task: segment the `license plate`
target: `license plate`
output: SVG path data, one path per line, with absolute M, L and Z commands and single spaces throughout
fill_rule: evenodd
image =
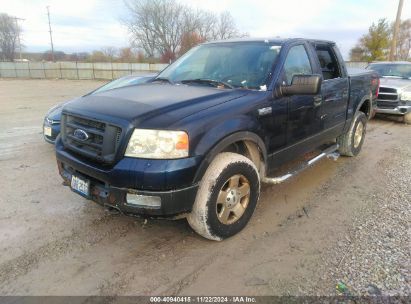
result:
M 51 137 L 52 135 L 52 131 L 51 127 L 45 126 L 44 125 L 44 129 L 43 131 L 45 136 L 47 136 Z
M 85 180 L 73 175 L 71 179 L 71 188 L 76 192 L 84 196 L 88 197 L 89 195 L 89 190 L 90 182 L 89 180 Z

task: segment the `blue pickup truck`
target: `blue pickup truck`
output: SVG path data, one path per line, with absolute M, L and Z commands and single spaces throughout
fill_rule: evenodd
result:
M 66 105 L 62 110 L 61 133 L 55 142 L 58 167 L 65 184 L 75 192 L 108 208 L 116 209 L 125 214 L 151 217 L 186 218 L 193 229 L 203 237 L 213 240 L 221 240 L 234 235 L 245 227 L 255 210 L 260 195 L 260 183 L 279 184 L 325 156 L 340 154 L 353 157 L 359 153 L 363 144 L 367 125 L 378 90 L 379 80 L 376 73 L 370 70 L 350 76 L 334 42 L 303 39 L 241 39 L 206 43 L 192 49 L 146 84 L 120 88 L 85 96 Z M 311 159 L 280 174 L 277 169 L 307 153 L 313 155 Z

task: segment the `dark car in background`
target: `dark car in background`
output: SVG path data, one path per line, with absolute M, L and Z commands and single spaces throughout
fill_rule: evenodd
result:
M 54 144 L 56 138 L 60 132 L 60 124 L 63 106 L 69 102 L 79 99 L 77 98 L 70 101 L 63 102 L 51 108 L 47 113 L 44 119 L 43 126 L 43 134 L 45 141 Z M 87 96 L 122 87 L 135 85 L 140 84 L 147 82 L 152 79 L 157 75 L 154 74 L 147 75 L 130 75 L 122 77 L 107 83 L 93 91 L 83 96 Z
M 395 115 L 401 115 L 406 123 L 411 124 L 411 62 L 376 62 L 370 64 L 367 69 L 376 71 L 381 76 L 380 83 L 379 92 L 377 100 L 377 104 L 375 109 L 376 113 Z

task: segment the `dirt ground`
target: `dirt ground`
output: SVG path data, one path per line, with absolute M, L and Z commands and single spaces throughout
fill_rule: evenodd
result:
M 276 186 L 264 186 L 257 209 L 249 225 L 238 235 L 222 242 L 211 242 L 194 234 L 185 221 L 147 220 L 110 214 L 98 205 L 75 194 L 63 186 L 55 162 L 54 147 L 44 142 L 42 135 L 42 120 L 48 108 L 55 104 L 87 92 L 103 83 L 94 81 L 38 80 L 0 80 L 0 295 L 256 295 L 335 294 L 335 284 L 344 278 L 334 271 L 341 261 L 333 262 L 341 240 L 355 227 L 358 217 L 366 223 L 369 213 L 362 211 L 375 208 L 371 198 L 376 195 L 383 196 L 387 182 L 385 170 L 398 168 L 400 174 L 409 174 L 409 167 L 403 169 L 402 162 L 410 159 L 411 127 L 394 121 L 377 119 L 370 122 L 362 153 L 356 158 L 340 158 L 336 161 L 324 160 L 287 183 Z M 399 178 L 398 190 L 409 189 L 411 184 L 402 184 Z M 409 231 L 409 226 L 398 228 Z

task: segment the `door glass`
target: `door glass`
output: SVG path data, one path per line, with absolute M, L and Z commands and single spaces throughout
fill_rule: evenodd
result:
M 330 47 L 328 46 L 317 46 L 316 48 L 316 52 L 319 60 L 324 80 L 330 79 L 337 78 L 341 77 L 340 69 L 339 68 L 337 59 L 334 53 Z
M 308 55 L 304 46 L 302 45 L 298 45 L 291 48 L 288 53 L 287 57 L 284 64 L 285 80 L 288 85 L 290 85 L 292 81 L 293 76 L 295 75 L 308 74 L 312 74 L 312 70 Z

